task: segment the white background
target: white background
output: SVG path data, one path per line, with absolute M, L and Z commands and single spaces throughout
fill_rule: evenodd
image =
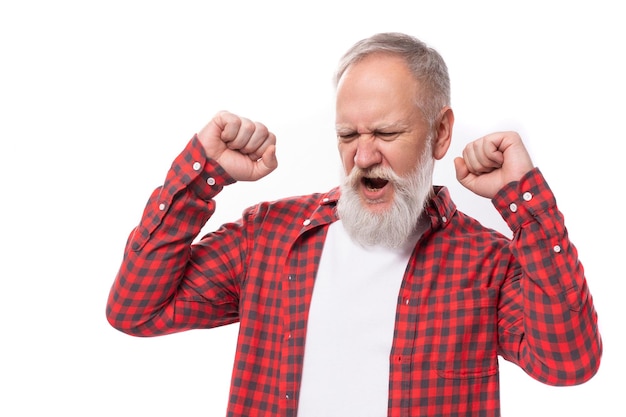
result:
M 107 295 L 116 273 L 128 233 L 138 221 L 149 194 L 162 181 L 171 162 L 186 143 L 218 110 L 226 109 L 265 123 L 279 138 L 279 169 L 260 182 L 232 185 L 219 196 L 217 213 L 206 228 L 234 219 L 252 202 L 327 189 L 337 183 L 340 162 L 335 149 L 332 76 L 338 58 L 354 42 L 379 31 L 402 31 L 415 35 L 439 50 L 449 64 L 456 120 L 453 149 L 436 167 L 436 182 L 448 185 L 459 207 L 489 225 L 505 231 L 490 203 L 461 189 L 454 179 L 452 159 L 468 141 L 495 130 L 519 130 L 554 191 L 585 268 L 598 311 L 605 349 L 601 370 L 593 380 L 578 387 L 554 388 L 537 383 L 516 367 L 501 360 L 502 406 L 504 416 L 625 416 L 624 299 L 623 141 L 625 105 L 624 16 L 618 1 L 383 1 L 285 2 L 221 1 L 1 1 L 0 6 L 0 139 L 1 209 L 0 296 L 0 416 L 172 416 L 219 416 L 225 413 L 237 326 L 145 339 L 122 335 L 107 324 L 104 313 Z

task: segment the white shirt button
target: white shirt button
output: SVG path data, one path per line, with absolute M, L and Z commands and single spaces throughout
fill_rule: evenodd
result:
M 200 170 L 202 166 L 200 162 L 194 162 L 192 168 L 196 171 Z
M 325 203 L 329 201 L 329 198 L 327 197 L 323 199 L 323 200 L 321 201 Z
M 516 211 L 517 213 L 518 208 L 517 204 L 513 203 L 511 203 L 509 207 L 511 211 L 515 213 Z
M 447 222 L 447 218 L 446 216 L 442 216 L 441 220 L 442 220 L 443 223 L 446 223 Z
M 556 253 L 560 253 L 561 251 L 561 247 L 559 245 L 555 245 L 553 248 L 553 251 Z
M 163 211 L 164 209 L 165 211 L 166 205 L 164 203 L 160 203 L 162 204 L 159 204 L 159 210 Z
M 523 195 L 523 199 L 526 201 L 530 201 L 533 197 L 533 195 L 529 192 L 525 192 Z
M 212 177 L 208 177 L 206 181 L 208 185 L 212 186 L 215 185 L 216 182 L 214 178 Z
M 311 224 L 311 220 L 309 219 L 307 219 L 303 221 L 303 225 L 306 226 L 310 225 Z

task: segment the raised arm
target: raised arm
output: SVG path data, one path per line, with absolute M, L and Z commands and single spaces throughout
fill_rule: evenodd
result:
M 240 222 L 227 225 L 201 245 L 191 244 L 215 210 L 214 198 L 224 186 L 239 180 L 256 180 L 268 174 L 276 168 L 275 137 L 265 126 L 226 112 L 220 112 L 192 139 L 180 155 L 176 158 L 167 174 L 164 184 L 152 193 L 139 224 L 130 234 L 125 248 L 123 260 L 109 295 L 106 312 L 109 323 L 120 331 L 139 336 L 152 336 L 196 328 L 213 327 L 238 321 L 239 281 L 243 267 L 245 233 Z
M 501 289 L 499 315 L 499 336 L 500 354 L 521 367 L 535 379 L 551 385 L 571 385 L 585 382 L 595 374 L 600 364 L 602 345 L 597 322 L 597 316 L 577 251 L 569 239 L 562 215 L 557 207 L 555 198 L 538 169 L 534 168 L 520 137 L 515 132 L 502 132 L 488 135 L 469 144 L 463 153 L 463 157 L 455 160 L 457 177 L 462 184 L 477 194 L 490 198 L 514 233 L 510 248 L 516 261 L 512 268 L 513 273 Z

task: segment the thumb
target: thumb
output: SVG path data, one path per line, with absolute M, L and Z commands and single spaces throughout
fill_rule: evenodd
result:
M 276 154 L 276 145 L 270 145 L 265 151 L 259 160 L 256 161 L 256 163 L 259 175 L 259 178 L 267 175 L 276 169 L 278 165 Z
M 456 175 L 457 180 L 461 183 L 463 183 L 463 181 L 470 173 L 468 168 L 464 160 L 460 157 L 456 157 L 454 160 Z

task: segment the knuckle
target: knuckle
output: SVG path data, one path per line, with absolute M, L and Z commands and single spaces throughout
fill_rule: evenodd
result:
M 269 132 L 267 127 L 263 124 L 259 122 L 256 122 L 255 125 L 255 129 L 260 135 L 267 136 Z

